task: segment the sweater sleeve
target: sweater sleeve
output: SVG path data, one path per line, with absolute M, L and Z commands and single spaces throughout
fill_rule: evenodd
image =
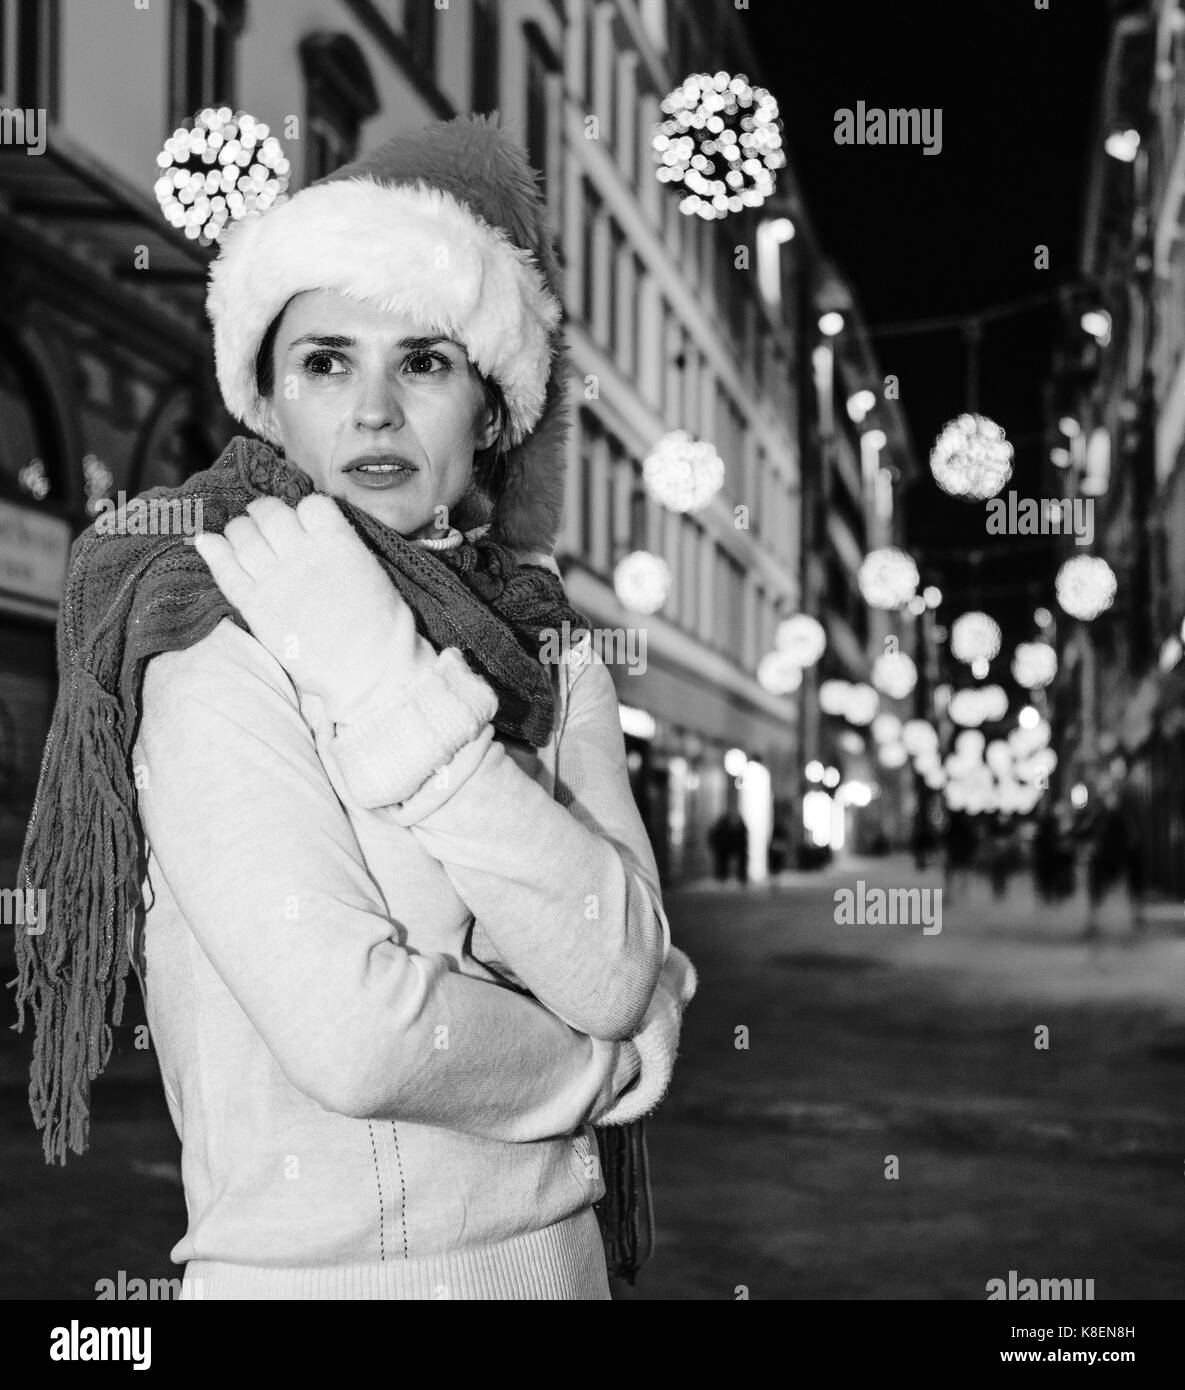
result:
M 558 743 L 555 798 L 520 768 L 499 743 L 486 736 L 461 749 L 434 779 L 390 813 L 410 828 L 444 869 L 501 960 L 542 1003 L 576 1029 L 600 1038 L 629 1038 L 638 1027 L 651 998 L 670 938 L 653 852 L 630 788 L 615 688 L 604 662 L 594 657 L 573 669 L 568 706 Z M 388 725 L 386 738 L 398 737 L 398 731 Z
M 363 1118 L 407 1120 L 508 1141 L 528 1141 L 570 1133 L 600 1110 L 636 1072 L 638 1059 L 616 1044 L 578 1034 L 531 998 L 454 971 L 445 956 L 408 950 L 366 867 L 352 827 L 327 777 L 288 676 L 258 642 L 228 619 L 187 650 L 158 654 L 145 669 L 141 723 L 135 754 L 141 823 L 167 885 L 201 948 L 293 1085 L 330 1111 Z

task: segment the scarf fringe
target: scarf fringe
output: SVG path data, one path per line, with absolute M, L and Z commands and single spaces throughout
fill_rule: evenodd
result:
M 602 1234 L 609 1277 L 622 1279 L 633 1287 L 638 1273 L 653 1255 L 654 1239 L 648 1157 L 644 1119 L 626 1125 L 596 1127 L 599 1155 L 606 1188 L 605 1194 L 595 1207 Z
M 68 689 L 59 693 L 63 722 L 55 715 L 42 763 L 37 800 L 23 849 L 17 880 L 27 894 L 45 889 L 45 910 L 39 932 L 18 931 L 16 937 L 18 1030 L 23 1030 L 27 1005 L 37 1019 L 28 1097 L 36 1126 L 42 1131 L 46 1161 L 65 1164 L 67 1148 L 81 1155 L 89 1143 L 90 1084 L 107 1066 L 113 1046 L 112 1028 L 122 1021 L 128 965 L 128 925 L 139 899 L 139 848 L 135 828 L 125 809 L 129 782 L 120 700 L 80 665 L 72 671 Z M 42 800 L 49 790 L 71 789 L 74 795 Z M 89 925 L 86 931 L 73 930 L 79 917 Z

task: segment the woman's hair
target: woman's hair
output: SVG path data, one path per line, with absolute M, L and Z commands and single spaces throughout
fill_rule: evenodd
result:
M 505 485 L 507 468 L 507 455 L 503 442 L 509 422 L 509 411 L 503 390 L 495 379 L 478 372 L 477 376 L 487 404 L 493 409 L 497 427 L 494 443 L 474 455 L 473 483 L 493 504 L 499 498 Z M 275 391 L 274 349 L 283 309 L 272 321 L 263 337 L 256 358 L 256 380 L 260 396 L 269 400 Z

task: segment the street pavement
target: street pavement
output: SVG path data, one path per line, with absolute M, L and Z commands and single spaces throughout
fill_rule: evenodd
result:
M 942 903 L 942 931 L 925 934 L 920 924 L 837 923 L 835 895 L 840 890 L 942 887 L 941 877 L 895 859 L 849 863 L 759 886 L 696 884 L 665 895 L 674 937 L 697 964 L 700 991 L 687 1011 L 674 1085 L 649 1130 L 658 1248 L 634 1289 L 617 1285 L 614 1297 L 631 1299 L 983 1299 L 992 1278 L 1092 1278 L 1096 1300 L 1185 1298 L 1185 1231 L 1181 1197 L 1185 1128 L 1180 1099 L 1185 1072 L 1185 919 L 1179 905 L 1164 905 L 1143 940 L 1133 940 L 1121 901 L 1107 904 L 1096 941 L 1081 939 L 1084 904 L 1038 905 L 1022 880 L 998 903 L 977 878 Z M 94 1147 L 62 1169 L 45 1167 L 25 1102 L 27 1040 L 0 1029 L 0 1298 L 93 1297 L 98 1279 L 175 1277 L 167 1256 L 185 1224 L 176 1144 L 151 1054 L 133 1048 L 140 1005 L 134 987 L 112 1066 L 95 1088 Z
M 893 860 L 850 864 L 760 887 L 706 885 L 671 897 L 673 935 L 698 965 L 700 990 L 687 1012 L 673 1090 L 649 1129 L 657 1240 L 654 1258 L 624 1299 L 984 1299 L 991 1278 L 1094 1278 L 1095 1299 L 1179 1299 L 1185 1296 L 1185 1230 L 1181 1192 L 1185 1131 L 1181 1099 L 1185 1068 L 1185 947 L 1181 905 L 1161 904 L 1144 941 L 1132 941 L 1125 902 L 1105 903 L 1097 941 L 1083 941 L 1084 901 L 1039 905 L 1025 880 L 998 903 L 980 878 L 944 904 L 940 934 L 905 925 L 837 925 L 835 893 L 865 887 L 942 887 L 941 876 Z M 739 1027 L 748 1028 L 748 1050 L 736 1047 Z

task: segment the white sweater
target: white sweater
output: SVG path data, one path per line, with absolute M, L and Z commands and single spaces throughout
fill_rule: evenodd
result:
M 494 692 L 448 648 L 413 678 L 336 731 L 316 697 L 303 696 L 260 643 L 226 618 L 199 644 L 149 661 L 133 758 L 147 851 L 141 964 L 149 1024 L 181 1150 L 189 1227 L 172 1252 L 197 1296 L 247 1298 L 608 1298 L 607 1278 L 593 1204 L 604 1193 L 590 1124 L 637 1075 L 638 1053 L 627 1040 L 645 1014 L 669 939 L 653 855 L 630 791 L 613 682 L 601 661 L 554 668 L 558 731 L 541 751 L 494 740 Z M 439 736 L 462 730 L 460 750 L 435 777 Z M 420 789 L 397 805 L 391 799 L 411 775 Z

